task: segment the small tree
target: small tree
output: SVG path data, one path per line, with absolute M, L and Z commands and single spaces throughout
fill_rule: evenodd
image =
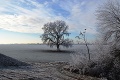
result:
M 89 61 L 90 59 L 90 53 L 87 41 L 86 34 L 86 28 L 84 32 L 80 32 L 80 34 L 74 38 L 78 38 L 79 40 L 82 39 L 83 39 L 83 40 L 85 44 L 87 49 Z
M 46 23 L 43 28 L 42 28 L 44 32 L 41 37 L 43 42 L 44 43 L 50 46 L 51 47 L 56 46 L 58 51 L 60 50 L 60 45 L 61 45 L 67 48 L 72 46 L 72 40 L 67 39 L 69 38 L 65 39 L 65 36 L 69 36 L 70 32 L 69 34 L 67 30 L 68 30 L 68 25 L 66 25 L 66 23 L 64 21 L 58 20 L 54 22 L 52 22 Z

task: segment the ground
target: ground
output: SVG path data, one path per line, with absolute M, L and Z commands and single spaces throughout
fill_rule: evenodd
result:
M 48 46 L 44 45 L 30 45 L 16 44 L 14 45 L 0 45 L 0 53 L 1 53 L 5 55 L 18 60 L 18 61 L 22 61 L 30 64 L 30 66 L 12 67 L 8 67 L 4 68 L 0 67 L 0 80 L 101 80 L 99 79 L 86 76 L 77 75 L 64 70 L 63 67 L 67 65 L 72 60 L 71 57 L 71 53 L 72 55 L 74 51 L 79 52 L 83 51 L 85 54 L 86 50 L 86 47 L 83 45 L 73 45 L 73 47 L 71 48 L 65 49 L 67 48 L 61 47 L 62 52 L 55 52 L 56 48 L 49 48 Z M 94 46 L 93 45 L 89 45 L 91 49 L 91 53 L 95 53 L 93 55 L 91 54 L 94 58 L 97 55 L 94 50 Z M 7 60 L 6 63 L 11 61 L 9 60 Z M 3 60 L 4 62 L 5 64 L 5 60 Z M 79 78 L 81 79 L 76 79 Z
M 50 63 L 46 62 L 40 62 L 38 63 L 28 63 L 32 65 L 31 66 L 27 66 L 15 67 L 17 68 L 13 67 L 0 68 L 0 80 L 78 80 L 77 78 L 79 78 L 75 76 L 77 75 L 72 76 L 74 75 L 70 76 L 72 75 L 68 73 L 65 73 L 65 71 L 62 71 L 62 67 L 68 64 L 64 62 L 54 62 Z M 81 80 L 100 80 L 100 79 L 89 77 L 88 78 L 84 77 L 84 79 L 83 78 L 82 76 L 81 79 L 78 79 Z
M 31 66 L 27 66 L 26 68 L 26 66 L 22 66 L 18 68 L 16 67 L 17 68 L 13 67 L 1 68 L 0 71 L 0 80 L 12 80 L 25 79 L 40 78 L 37 80 L 65 80 L 63 79 L 70 80 L 68 79 L 73 80 L 69 78 L 71 77 L 69 77 L 65 76 L 59 72 L 58 68 L 59 68 L 67 63 L 55 63 L 41 62 L 42 63 L 38 62 L 40 63 L 28 63 L 32 65 Z

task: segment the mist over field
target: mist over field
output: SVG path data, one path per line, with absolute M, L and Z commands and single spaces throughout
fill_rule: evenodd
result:
M 1 53 L 11 57 L 17 59 L 21 61 L 28 61 L 35 62 L 33 61 L 40 62 L 42 61 L 46 62 L 53 61 L 51 62 L 56 61 L 62 61 L 69 62 L 71 60 L 71 56 L 70 55 L 75 53 L 75 51 L 83 52 L 84 54 L 87 53 L 86 50 L 86 46 L 84 45 L 73 45 L 73 47 L 69 48 L 60 47 L 62 51 L 61 52 L 57 52 L 56 49 L 56 47 L 50 48 L 49 46 L 45 45 L 38 45 L 30 44 L 32 45 L 28 44 L 7 44 L 5 45 L 0 45 L 0 51 Z M 89 45 L 91 49 L 94 49 L 94 46 L 93 45 Z

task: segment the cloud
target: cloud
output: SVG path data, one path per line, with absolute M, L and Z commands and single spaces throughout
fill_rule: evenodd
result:
M 36 0 L 1 0 L 0 5 L 0 28 L 8 30 L 17 32 L 32 33 L 41 33 L 43 32 L 41 28 L 42 28 L 45 23 L 52 21 L 58 20 L 62 20 L 66 21 L 66 22 L 69 26 L 70 31 L 74 32 L 78 31 L 78 32 L 87 28 L 88 32 L 92 34 L 95 34 L 96 32 L 95 27 L 96 19 L 94 14 L 96 6 L 97 6 L 96 2 L 98 1 L 94 0 L 89 1 L 85 0 L 70 0 L 72 1 L 64 0 L 52 0 L 52 2 L 48 1 L 41 3 Z M 63 10 L 69 12 L 69 15 L 65 16 L 63 15 L 65 14 L 56 15 L 55 10 L 59 10 L 57 8 L 53 8 L 49 6 L 52 5 L 53 5 L 56 4 Z M 5 2 L 5 4 L 2 4 L 2 2 Z
M 0 14 L 0 28 L 12 31 L 18 32 L 33 33 L 42 33 L 42 30 L 41 29 L 46 22 L 53 21 L 58 19 L 62 19 L 61 18 L 60 16 L 55 16 L 50 9 L 47 8 L 43 5 L 45 4 L 41 4 L 30 0 L 19 0 L 21 1 L 21 5 L 22 4 L 26 3 L 26 1 L 30 2 L 26 4 L 30 6 L 30 7 L 33 6 L 35 7 L 32 9 L 25 8 L 25 6 L 22 6 L 21 8 L 20 4 L 15 5 L 15 3 L 11 3 L 11 1 L 8 1 L 8 3 L 2 6 L 1 7 L 0 12 L 3 12 L 1 13 Z M 18 3 L 20 2 L 15 2 Z
M 61 7 L 69 12 L 70 14 L 67 21 L 70 25 L 71 28 L 70 29 L 74 30 L 79 32 L 80 31 L 84 30 L 86 28 L 88 33 L 94 34 L 97 33 L 95 29 L 96 29 L 95 25 L 96 27 L 96 20 L 95 11 L 98 5 L 98 4 L 95 3 L 98 1 L 91 1 L 93 0 L 89 1 L 81 0 L 82 1 L 78 0 L 75 0 L 72 2 L 67 1 L 69 2 L 63 2 L 61 3 Z M 67 3 L 69 4 L 64 4 Z M 66 6 L 63 6 L 64 5 Z

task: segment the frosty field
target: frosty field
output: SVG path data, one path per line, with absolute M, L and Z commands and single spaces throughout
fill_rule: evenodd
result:
M 62 61 L 67 62 L 72 59 L 71 58 L 70 54 L 74 54 L 73 50 L 74 51 L 79 52 L 87 53 L 86 48 L 86 46 L 84 45 L 73 45 L 73 47 L 69 48 L 60 47 L 62 48 L 60 49 L 64 51 L 60 52 L 58 52 L 56 51 L 56 47 L 50 48 L 49 46 L 45 45 L 38 45 L 22 44 L 13 44 L 9 45 L 0 45 L 0 53 L 4 54 L 11 57 L 22 61 L 33 62 L 50 62 L 48 61 L 52 62 L 56 61 L 57 62 Z M 89 45 L 90 51 L 93 55 L 93 53 L 95 54 L 91 57 L 95 57 L 93 56 L 98 55 L 94 49 L 95 47 L 93 45 Z
M 62 52 L 55 52 L 56 48 L 49 48 L 48 46 L 44 45 L 34 45 L 20 44 L 13 44 L 11 45 L 0 45 L 0 53 L 4 54 L 11 57 L 22 61 L 39 62 L 46 61 L 44 62 L 51 61 L 69 61 L 70 57 L 70 51 L 72 51 L 73 48 L 74 50 L 74 47 L 67 49 L 65 48 L 64 50 L 63 48 L 61 49 L 66 51 Z M 67 50 L 71 50 L 69 51 Z
M 64 51 L 60 52 L 56 52 L 56 47 L 50 48 L 49 46 L 43 45 L 38 45 L 22 44 L 13 44 L 11 45 L 0 45 L 0 53 L 4 54 L 13 58 L 23 61 L 34 62 L 34 61 L 37 62 L 41 62 L 45 61 L 43 62 L 54 61 L 65 61 L 69 62 L 67 61 L 71 60 L 71 55 L 70 57 L 71 51 L 77 51 L 75 50 L 81 51 L 85 50 L 86 53 L 86 47 L 82 45 L 75 45 L 72 47 L 67 49 L 67 48 L 60 47 L 62 48 L 60 49 Z
M 66 72 L 64 72 L 63 67 L 63 66 L 68 65 L 68 62 L 72 59 L 71 54 L 74 54 L 78 52 L 83 52 L 83 56 L 86 51 L 87 53 L 85 45 L 73 45 L 73 47 L 67 49 L 62 47 L 61 48 L 62 51 L 61 52 L 57 52 L 55 47 L 53 48 L 49 48 L 48 46 L 44 45 L 37 45 L 19 44 L 16 44 L 12 45 L 0 45 L 0 53 L 2 53 L 3 54 L 27 63 L 31 65 L 32 66 L 22 66 L 17 68 L 13 67 L 4 68 L 0 68 L 0 72 L 1 72 L 0 76 L 0 80 L 29 80 L 33 79 L 38 80 L 77 80 L 78 77 L 83 78 L 85 80 L 89 80 L 93 77 L 89 77 L 77 75 L 76 76 L 70 73 Z M 89 45 L 90 49 L 90 51 L 93 55 L 94 52 L 94 56 L 92 55 L 93 57 L 96 56 L 95 53 L 94 47 L 93 45 Z M 93 80 L 102 80 L 97 78 Z M 79 58 L 79 55 L 78 57 L 75 58 Z M 71 76 L 72 75 L 74 76 Z

